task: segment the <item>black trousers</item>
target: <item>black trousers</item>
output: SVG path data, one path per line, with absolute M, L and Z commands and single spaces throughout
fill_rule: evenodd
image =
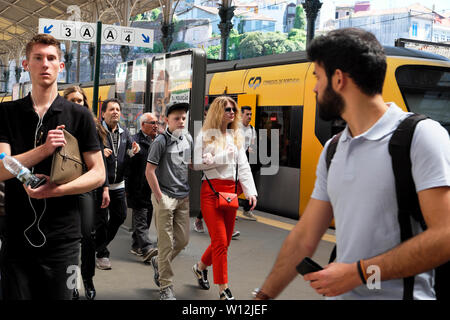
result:
M 109 244 L 114 238 L 120 226 L 122 225 L 126 218 L 127 212 L 127 207 L 125 193 L 125 188 L 109 191 L 110 199 L 110 203 L 107 209 L 101 209 L 95 218 L 96 220 L 96 242 L 97 258 L 109 257 L 110 253 L 107 248 Z
M 80 239 L 69 239 L 67 240 L 48 240 L 46 244 L 41 248 L 28 250 L 18 257 L 17 252 L 14 257 L 9 257 L 4 253 L 6 248 L 2 248 L 2 260 L 0 265 L 2 292 L 4 300 L 71 300 L 73 291 L 76 286 L 76 270 L 78 267 L 80 244 Z
M 148 234 L 152 219 L 153 207 L 151 202 L 148 207 L 144 208 L 132 208 L 132 227 L 133 231 L 132 236 L 132 249 L 140 249 L 144 252 L 146 252 L 151 248 L 152 244 Z
M 83 280 L 92 278 L 95 274 L 95 254 L 96 250 L 94 218 L 96 213 L 96 207 L 97 203 L 95 194 L 96 190 L 79 195 L 79 203 L 81 214 L 81 230 L 82 234 L 81 247 L 81 272 Z M 99 204 L 97 208 L 101 208 Z

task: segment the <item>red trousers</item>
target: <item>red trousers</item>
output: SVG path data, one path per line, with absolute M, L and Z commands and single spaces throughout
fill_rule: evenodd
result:
M 211 189 L 207 181 L 203 181 L 201 189 L 201 209 L 203 217 L 208 229 L 211 240 L 211 243 L 201 257 L 201 261 L 208 266 L 213 265 L 214 284 L 224 284 L 228 283 L 227 260 L 227 254 L 234 228 L 236 213 L 237 210 L 222 210 L 216 208 L 217 197 Z M 213 179 L 209 181 L 217 192 L 224 192 L 235 193 L 235 181 L 231 180 L 225 180 Z M 238 194 L 243 192 L 238 182 Z

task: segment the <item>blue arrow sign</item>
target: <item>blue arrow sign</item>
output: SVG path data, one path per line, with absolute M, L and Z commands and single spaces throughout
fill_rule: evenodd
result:
M 146 34 L 142 34 L 144 44 L 145 43 L 149 43 L 150 41 L 150 37 L 145 35 Z
M 44 33 L 46 34 L 50 34 L 51 32 L 52 27 L 53 29 L 53 25 L 49 25 L 51 26 L 44 26 Z

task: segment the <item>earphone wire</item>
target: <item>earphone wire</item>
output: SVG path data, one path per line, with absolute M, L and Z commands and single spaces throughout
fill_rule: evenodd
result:
M 34 213 L 34 220 L 30 226 L 25 229 L 23 233 L 25 237 L 31 246 L 38 248 L 42 247 L 46 242 L 46 237 L 42 230 L 40 228 L 40 222 L 46 210 L 46 199 L 42 199 L 44 200 L 44 208 L 41 215 L 38 220 L 37 215 L 37 213 L 32 203 L 30 196 L 28 194 L 28 199 L 31 207 Z M 37 220 L 37 224 L 36 226 L 39 232 L 43 237 L 44 240 L 42 244 L 38 245 L 35 245 L 28 237 L 26 233 L 29 229 L 31 229 L 36 222 Z M 43 119 L 38 115 L 39 119 L 38 124 L 36 128 L 35 135 L 34 144 L 34 148 L 36 148 L 36 144 L 37 134 L 39 130 L 39 129 L 42 125 L 42 121 Z M 34 171 L 34 167 L 32 167 L 31 170 L 32 174 Z

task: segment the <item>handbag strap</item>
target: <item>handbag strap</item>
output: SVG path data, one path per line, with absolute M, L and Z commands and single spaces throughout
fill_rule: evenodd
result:
M 84 168 L 82 169 L 86 169 L 86 165 L 79 159 L 66 154 L 65 152 L 64 154 L 60 151 L 63 149 L 59 149 L 61 150 L 57 151 L 64 160 L 67 159 L 68 159 L 75 162 L 79 164 Z
M 203 174 L 205 177 L 211 189 L 216 196 L 219 197 L 219 194 L 213 187 L 205 172 L 203 172 Z M 238 165 L 236 162 L 236 167 L 235 184 L 235 193 L 237 194 L 238 172 Z

